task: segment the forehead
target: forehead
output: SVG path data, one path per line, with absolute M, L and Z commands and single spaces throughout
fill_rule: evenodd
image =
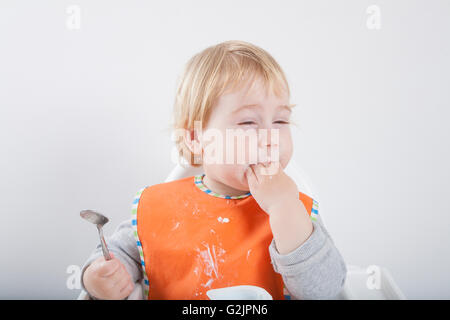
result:
M 265 109 L 279 111 L 285 111 L 290 112 L 292 107 L 288 102 L 289 98 L 286 91 L 282 90 L 279 96 L 264 87 L 260 81 L 256 81 L 249 85 L 245 86 L 231 92 L 226 93 L 219 97 L 217 107 L 221 109 L 221 113 L 225 111 L 228 114 L 233 115 L 245 110 L 261 110 Z
M 251 110 L 262 111 L 265 107 L 261 104 L 246 104 L 248 105 L 243 105 L 232 108 L 232 110 L 228 113 L 231 115 L 236 115 L 246 110 Z M 274 111 L 291 113 L 292 111 L 292 105 L 285 104 L 281 104 L 276 106 Z M 273 108 L 273 106 L 269 106 L 266 108 Z

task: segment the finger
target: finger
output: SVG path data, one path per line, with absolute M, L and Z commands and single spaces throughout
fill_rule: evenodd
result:
M 257 164 L 255 165 L 256 164 L 251 164 L 249 168 L 250 168 L 253 175 L 256 181 L 259 182 L 257 172 L 256 174 L 256 169 Z
M 123 266 L 122 270 L 118 271 L 117 274 L 113 280 L 115 285 L 119 284 L 123 279 L 124 279 L 130 282 L 132 281 L 132 277 L 131 276 L 125 267 Z
M 106 260 L 105 256 L 103 254 L 96 259 L 96 260 L 98 263 L 102 262 L 106 262 L 111 260 L 115 258 L 114 254 L 110 251 L 109 253 L 111 258 L 110 260 Z
M 278 161 L 272 161 L 274 162 L 269 162 L 271 163 L 267 166 L 265 168 L 266 175 L 272 176 L 278 174 L 279 172 L 280 166 L 280 162 Z
M 134 284 L 130 281 L 121 287 L 120 291 L 121 295 L 128 296 L 131 294 L 134 289 Z
M 113 275 L 116 271 L 118 271 L 121 265 L 120 261 L 117 259 L 113 259 L 111 260 L 105 261 L 100 264 L 98 271 L 99 276 L 104 277 L 109 277 Z
M 279 163 L 276 161 L 270 161 L 265 167 L 265 172 L 269 179 L 272 179 L 274 175 L 276 175 L 278 172 Z
M 254 186 L 257 182 L 256 176 L 255 175 L 252 169 L 249 166 L 246 171 L 246 176 L 249 186 Z
M 111 279 L 108 284 L 109 290 L 114 296 L 118 296 L 121 295 L 120 291 L 122 291 L 129 286 L 132 282 L 131 277 L 123 276 L 120 278 Z M 124 296 L 122 295 L 123 296 L 119 298 L 121 298 Z
M 117 271 L 108 277 L 108 281 L 113 284 L 113 286 L 117 285 L 121 280 L 128 277 L 128 272 L 121 267 L 120 267 Z
M 268 154 L 265 159 L 262 162 L 261 160 L 261 164 L 265 167 L 269 166 L 271 161 L 272 161 L 271 158 L 270 154 L 269 156 Z
M 111 289 L 112 294 L 111 298 L 115 300 L 122 300 L 126 298 L 130 295 L 134 288 L 135 287 L 130 284 L 132 283 L 128 283 L 122 288 L 116 286 Z
M 266 175 L 265 170 L 265 168 L 263 164 L 261 163 L 257 163 L 254 168 L 255 174 L 259 182 L 262 182 L 262 180 L 265 176 Z
M 116 282 L 114 284 L 115 291 L 118 292 L 122 291 L 125 288 L 132 282 L 130 277 L 123 277 Z

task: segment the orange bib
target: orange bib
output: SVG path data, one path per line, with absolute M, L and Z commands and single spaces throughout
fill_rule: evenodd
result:
M 132 223 L 144 273 L 144 294 L 147 299 L 168 300 L 186 300 L 209 299 L 205 292 L 212 289 L 241 285 L 252 285 L 262 287 L 270 293 L 274 300 L 284 300 L 282 276 L 274 271 L 268 248 L 273 238 L 269 222 L 269 216 L 259 206 L 251 194 L 237 197 L 226 197 L 213 193 L 202 184 L 202 174 L 146 187 L 140 190 L 134 199 L 132 212 L 133 216 Z M 310 216 L 313 209 L 313 199 L 299 191 L 299 196 Z

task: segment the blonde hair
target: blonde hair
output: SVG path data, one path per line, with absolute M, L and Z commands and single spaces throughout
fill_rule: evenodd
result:
M 202 129 L 207 125 L 211 110 L 218 98 L 228 90 L 232 91 L 242 84 L 246 85 L 258 77 L 263 80 L 264 87 L 279 96 L 281 90 L 285 90 L 290 98 L 289 87 L 284 72 L 272 56 L 260 47 L 244 41 L 230 40 L 211 46 L 196 54 L 187 62 L 182 73 L 178 79 L 174 107 L 172 130 L 194 130 L 194 121 L 201 121 Z M 194 163 L 194 155 L 189 149 L 185 142 L 183 137 L 179 136 L 175 143 L 179 156 L 192 166 L 197 167 L 203 164 Z

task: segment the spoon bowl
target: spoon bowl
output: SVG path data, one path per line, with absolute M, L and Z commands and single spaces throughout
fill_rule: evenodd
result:
M 91 210 L 83 210 L 80 212 L 80 216 L 84 219 L 92 223 L 97 225 L 99 224 L 102 226 L 106 224 L 109 220 L 108 218 L 101 214 L 95 211 Z
M 111 260 L 111 257 L 104 238 L 103 236 L 103 232 L 102 228 L 109 220 L 108 218 L 100 213 L 93 210 L 83 210 L 80 212 L 80 216 L 84 219 L 96 225 L 98 230 L 99 235 L 103 253 L 105 260 Z

